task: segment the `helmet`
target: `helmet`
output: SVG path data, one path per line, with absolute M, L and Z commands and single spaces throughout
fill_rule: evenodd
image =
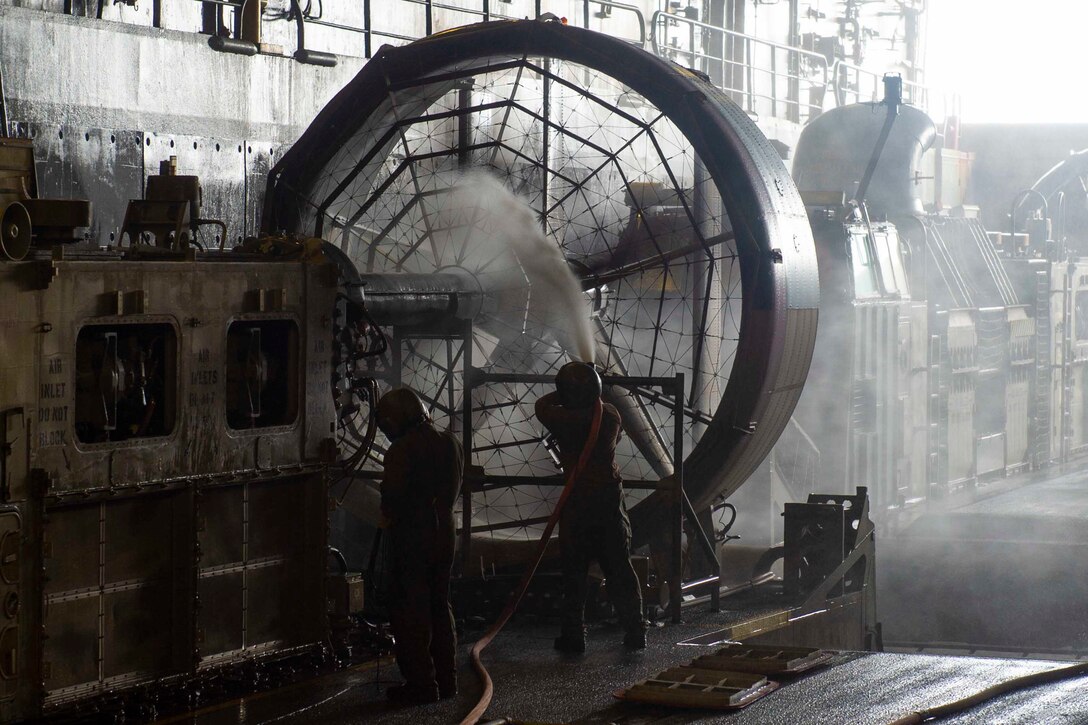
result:
M 388 392 L 381 397 L 377 405 L 376 418 L 377 425 L 388 438 L 392 440 L 401 437 L 412 428 L 428 419 L 427 412 L 422 401 L 414 390 L 408 388 L 397 388 Z
M 555 382 L 560 402 L 565 408 L 585 408 L 591 406 L 600 396 L 602 392 L 602 382 L 600 376 L 592 365 L 584 362 L 570 362 L 561 367 L 556 376 Z

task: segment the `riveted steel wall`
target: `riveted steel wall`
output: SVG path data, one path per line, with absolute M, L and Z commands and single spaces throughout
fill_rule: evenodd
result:
M 0 309 L 0 420 L 7 445 L 0 469 L 0 644 L 0 720 L 26 718 L 121 688 L 308 647 L 318 648 L 325 639 L 324 580 L 327 539 L 327 486 L 325 463 L 334 416 L 330 388 L 331 317 L 337 281 L 330 265 L 245 259 L 230 253 L 172 262 L 135 261 L 100 251 L 69 260 L 41 254 L 31 261 L 0 265 L 0 295 L 9 302 Z M 86 372 L 85 340 L 113 331 L 122 338 L 136 330 L 170 341 L 149 376 L 163 379 L 154 389 L 166 411 L 126 430 L 117 412 L 112 427 L 87 414 L 87 389 L 103 383 Z M 269 425 L 241 428 L 228 424 L 229 386 L 245 383 L 231 378 L 227 340 L 232 324 L 261 330 L 293 325 L 290 384 L 299 405 Z

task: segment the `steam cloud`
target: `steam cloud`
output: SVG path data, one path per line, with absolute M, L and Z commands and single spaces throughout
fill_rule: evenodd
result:
M 585 299 L 580 284 L 571 271 L 559 247 L 545 236 L 533 210 L 526 201 L 507 188 L 498 178 L 481 171 L 464 174 L 451 188 L 441 215 L 450 237 L 442 243 L 465 250 L 461 264 L 473 272 L 488 292 L 499 292 L 499 314 L 509 313 L 515 303 L 512 298 L 520 295 L 520 305 L 525 311 L 524 324 L 538 333 L 550 333 L 571 358 L 583 361 L 594 361 L 595 346 Z M 455 229 L 469 235 L 471 239 L 456 239 Z

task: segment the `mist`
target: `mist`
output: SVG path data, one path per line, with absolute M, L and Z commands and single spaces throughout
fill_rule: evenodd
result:
M 580 284 L 571 271 L 558 244 L 545 235 L 535 213 L 526 200 L 508 189 L 499 179 L 484 171 L 471 171 L 456 180 L 441 203 L 437 235 L 439 247 L 463 249 L 461 264 L 473 274 L 487 293 L 497 296 L 498 304 L 494 314 L 504 326 L 542 337 L 551 335 L 570 357 L 583 362 L 595 360 L 595 347 L 588 307 Z

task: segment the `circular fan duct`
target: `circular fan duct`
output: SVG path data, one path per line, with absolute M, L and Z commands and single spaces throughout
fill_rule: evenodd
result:
M 468 185 L 486 187 L 485 172 L 527 203 L 544 236 L 580 279 L 599 363 L 618 376 L 685 376 L 685 487 L 697 510 L 733 493 L 767 455 L 792 413 L 808 369 L 816 329 L 818 285 L 813 237 L 798 193 L 776 151 L 743 111 L 702 77 L 620 40 L 550 20 L 485 23 L 452 30 L 397 48 L 384 47 L 321 113 L 271 173 L 262 224 L 266 234 L 283 230 L 324 237 L 343 250 L 374 289 L 405 292 L 390 310 L 432 305 L 445 293 L 491 296 L 463 313 L 473 318 L 472 363 L 490 372 L 553 373 L 576 351 L 548 326 L 546 295 L 532 287 L 493 282 L 494 270 L 523 268 L 525 255 L 506 258 L 476 233 L 453 227 L 450 188 L 468 173 Z M 533 402 L 551 386 L 507 383 L 475 389 L 473 461 L 493 475 L 556 475 L 556 470 L 533 415 Z M 614 388 L 606 396 L 620 408 L 626 433 L 617 455 L 625 479 L 657 479 L 672 474 L 672 401 L 647 389 L 630 394 Z M 403 350 L 400 376 L 433 404 L 439 424 L 459 426 L 460 387 L 448 383 L 461 358 L 442 340 L 413 340 Z M 479 495 L 474 520 L 512 537 L 520 534 L 503 523 L 547 516 L 556 488 L 520 485 Z M 654 501 L 632 497 L 636 529 L 653 518 Z

